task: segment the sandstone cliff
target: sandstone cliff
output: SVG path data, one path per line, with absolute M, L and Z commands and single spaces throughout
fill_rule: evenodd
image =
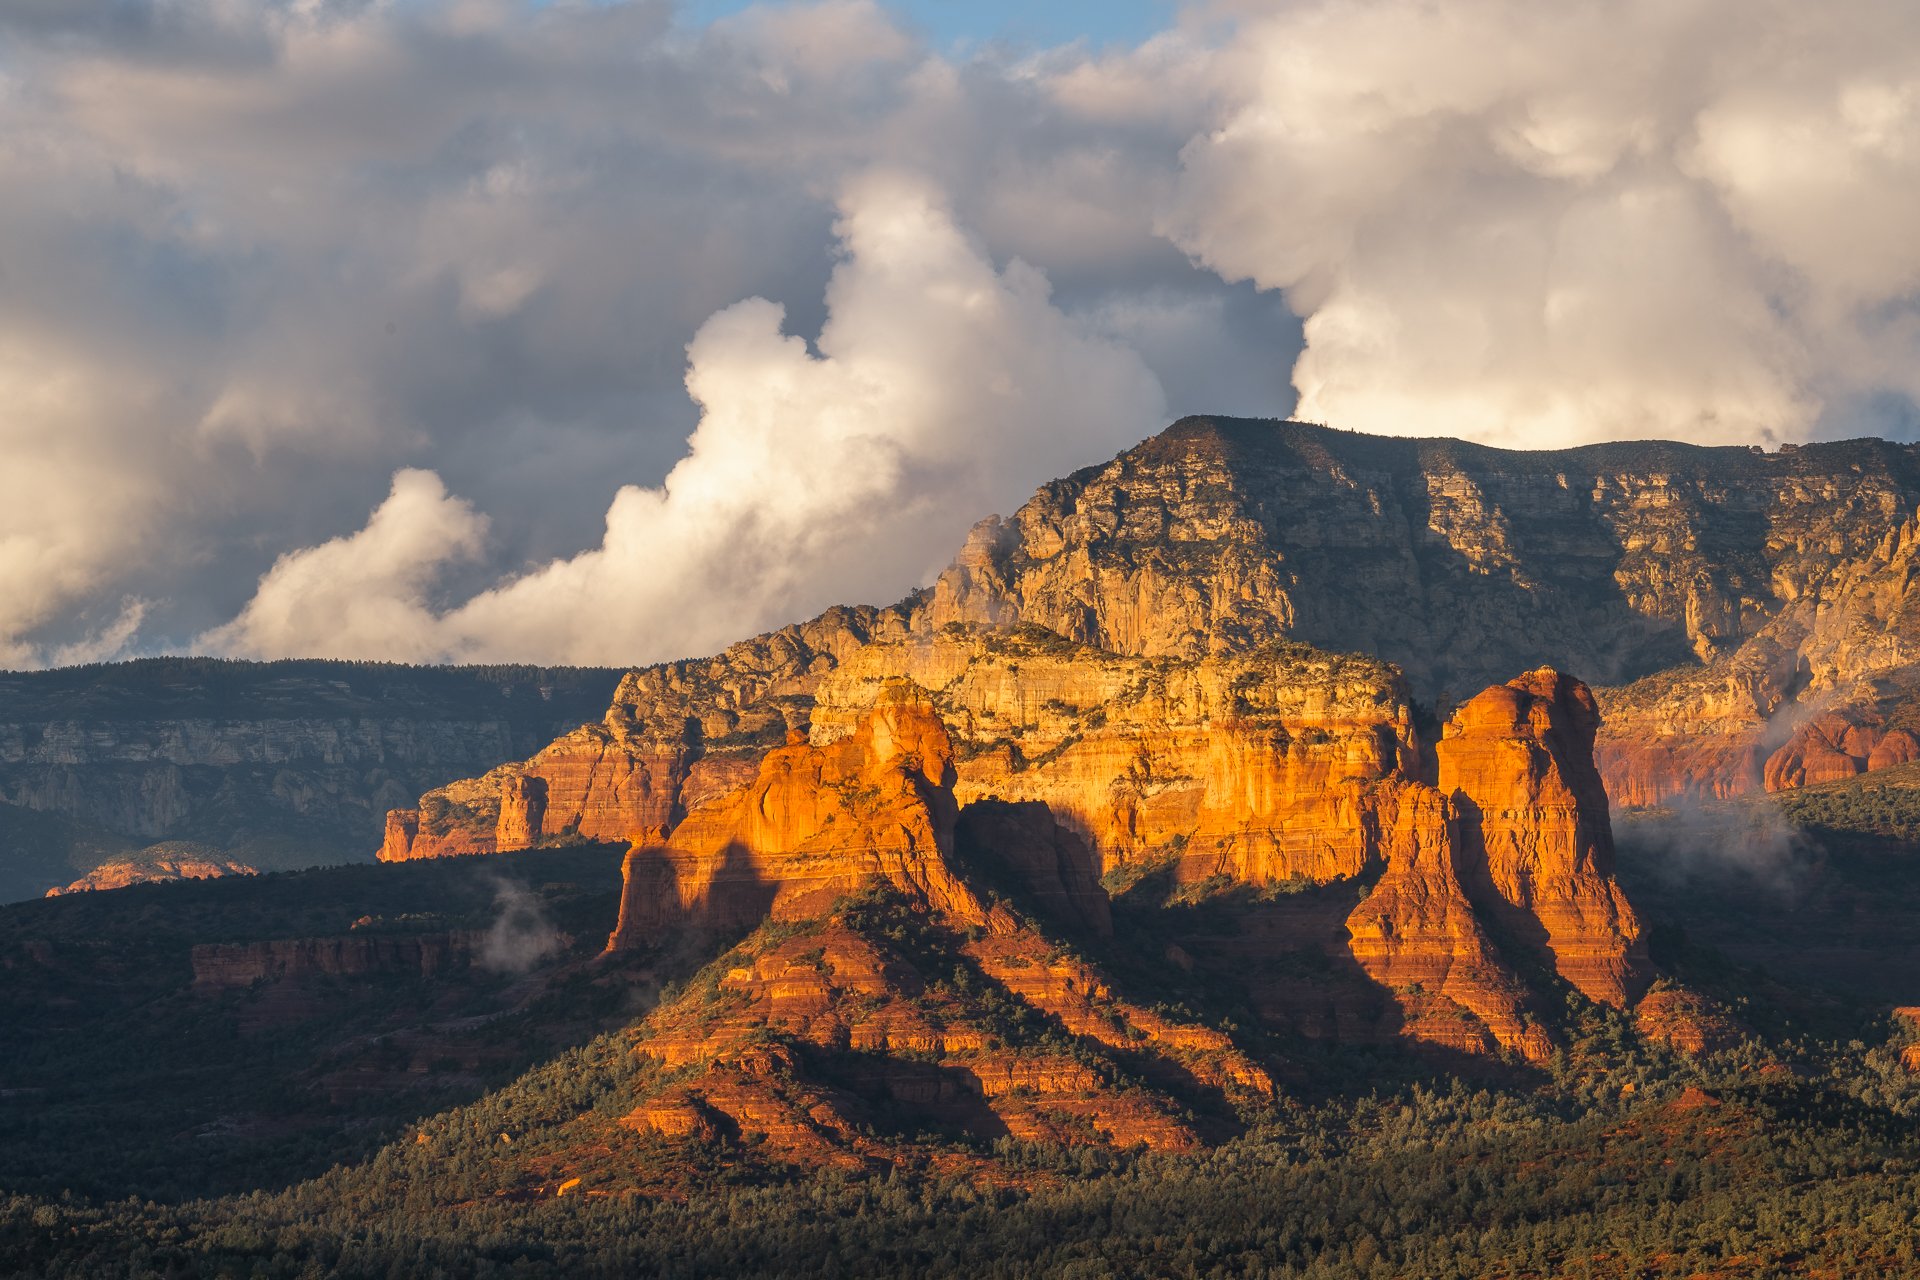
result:
M 1596 1002 L 1625 1007 L 1642 994 L 1651 975 L 1636 916 L 1613 878 L 1614 853 L 1607 797 L 1594 763 L 1593 748 L 1600 717 L 1592 693 L 1581 681 L 1543 667 L 1476 696 L 1457 711 L 1437 749 L 1440 790 L 1452 798 L 1458 816 L 1462 863 L 1481 903 L 1519 944 L 1548 952 L 1559 974 Z
M 729 930 L 751 927 L 767 916 L 805 919 L 873 879 L 889 883 L 929 910 L 967 926 L 986 923 L 985 907 L 950 868 L 955 819 L 953 751 L 946 730 L 923 691 L 902 678 L 884 685 L 855 733 L 824 746 L 812 746 L 796 731 L 787 744 L 764 755 L 754 780 L 693 810 L 663 845 L 641 839 L 627 855 L 620 918 L 608 948 L 616 951 L 682 925 Z
M 1275 642 L 1246 653 L 1192 660 L 1131 658 L 1065 642 L 1035 628 L 1006 632 L 954 625 L 925 638 L 868 646 L 851 655 L 819 684 L 811 719 L 815 741 L 828 743 L 848 732 L 875 689 L 900 672 L 927 689 L 957 744 L 956 798 L 964 805 L 985 798 L 1045 804 L 1059 822 L 1089 842 L 1104 870 L 1176 856 L 1185 881 L 1217 876 L 1261 885 L 1297 877 L 1323 881 L 1358 874 L 1371 857 L 1359 819 L 1361 788 L 1370 781 L 1419 771 L 1420 748 L 1407 689 L 1396 672 L 1375 660 Z
M 1541 662 L 1603 678 L 1608 722 L 1596 749 L 1615 804 L 1658 804 L 1831 775 L 1844 757 L 1865 767 L 1909 753 L 1920 736 L 1864 689 L 1913 669 L 1920 471 L 1913 448 L 1880 441 L 1837 442 L 1778 453 L 1632 441 L 1551 452 L 1503 451 L 1446 440 L 1384 439 L 1297 424 L 1193 417 L 1107 463 L 1047 485 L 1010 517 L 983 520 L 935 585 L 889 609 L 845 608 L 733 647 L 720 656 L 631 673 L 604 721 L 493 777 L 431 795 L 388 827 L 387 858 L 517 847 L 587 833 L 614 839 L 671 823 L 697 799 L 737 784 L 750 760 L 791 727 L 806 727 L 820 685 L 906 674 L 938 690 L 961 655 L 938 652 L 952 626 L 1058 637 L 1081 649 L 1047 677 L 1007 681 L 1007 694 L 976 678 L 948 714 L 961 746 L 963 795 L 994 767 L 970 764 L 975 750 L 1011 746 L 1004 773 L 1026 772 L 1047 732 L 1082 762 L 1100 746 L 1084 729 L 1098 699 L 1125 695 L 1158 662 L 1240 657 L 1277 643 L 1364 654 L 1401 668 L 1411 681 L 1402 697 L 1447 707 L 1506 674 Z M 1132 807 L 1089 799 L 1074 823 L 1108 858 L 1176 833 L 1155 814 L 1166 792 L 1143 793 Z M 1831 710 L 1847 722 L 1839 743 L 1794 735 L 1811 711 Z M 1236 817 L 1171 823 L 1218 846 Z M 1212 737 L 1233 714 L 1218 688 L 1202 690 Z M 1229 858 L 1267 857 L 1256 840 L 1234 842 Z M 1352 865 L 1349 847 L 1318 852 L 1327 867 Z M 1288 839 L 1309 840 L 1311 822 L 1287 821 Z M 1418 746 L 1405 724 L 1393 725 L 1399 751 Z M 1039 789 L 1037 772 L 1012 791 Z M 1267 756 L 1271 737 L 1247 748 Z
M 817 619 L 741 643 L 714 658 L 665 664 L 625 675 L 600 720 L 567 733 L 524 762 L 504 764 L 484 776 L 452 783 L 425 794 L 414 808 L 391 811 L 378 855 L 384 861 L 516 850 L 551 842 L 628 841 L 672 829 L 690 807 L 752 779 L 763 751 L 782 742 L 790 728 L 804 727 L 815 685 L 840 659 L 867 644 L 906 633 L 903 610 L 832 609 Z
M 636 1030 L 635 1052 L 671 1070 L 667 1083 L 624 1119 L 628 1127 L 680 1139 L 758 1138 L 776 1159 L 848 1167 L 884 1162 L 929 1126 L 961 1130 L 975 1137 L 1180 1151 L 1201 1145 L 1195 1111 L 1219 1124 L 1234 1104 L 1261 1105 L 1275 1096 L 1269 1075 L 1221 1032 L 1157 1014 L 1118 997 L 1099 973 L 1018 924 L 968 938 L 890 889 L 849 901 L 831 915 L 791 928 L 758 932 L 709 971 L 713 977 L 662 1008 Z

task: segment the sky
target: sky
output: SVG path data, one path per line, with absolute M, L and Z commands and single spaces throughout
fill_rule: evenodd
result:
M 6 0 L 0 17 L 0 667 L 36 667 L 158 653 L 629 665 L 702 654 L 841 602 L 889 602 L 932 578 L 982 515 L 1011 511 L 1045 480 L 1114 455 L 1187 412 L 1293 415 L 1354 429 L 1534 448 L 1639 436 L 1759 444 L 1920 429 L 1920 9 L 1896 0 L 1842 0 L 1817 10 L 1780 0 L 1296 0 L 1030 5 L 838 0 L 750 5 L 662 0 Z
M 896 22 L 940 51 L 962 53 L 995 42 L 1035 49 L 1079 43 L 1096 48 L 1118 44 L 1138 45 L 1169 26 L 1178 8 L 1174 0 L 902 0 L 883 6 Z M 699 26 L 752 8 L 751 0 L 697 0 L 681 7 L 681 22 Z

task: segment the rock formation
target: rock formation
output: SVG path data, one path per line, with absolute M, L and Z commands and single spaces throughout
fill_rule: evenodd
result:
M 1222 1032 L 1164 1017 L 1116 996 L 1101 975 L 1025 928 L 1006 927 L 968 939 L 904 900 L 885 893 L 794 929 L 755 934 L 715 967 L 712 986 L 698 985 L 651 1016 L 638 1030 L 635 1052 L 675 1071 L 668 1084 L 625 1117 L 627 1127 L 681 1139 L 755 1136 L 779 1159 L 852 1168 L 887 1156 L 901 1134 L 918 1133 L 930 1123 L 992 1138 L 1179 1151 L 1200 1145 L 1190 1110 L 1216 1111 L 1236 1101 L 1264 1102 L 1275 1096 L 1272 1079 Z
M 865 645 L 906 633 L 904 611 L 836 608 L 811 621 L 737 644 L 716 658 L 665 664 L 625 675 L 600 721 L 574 730 L 523 762 L 505 764 L 483 776 L 449 784 L 423 795 L 415 808 L 390 813 L 378 856 L 382 861 L 501 852 L 567 841 L 629 841 L 670 830 L 690 808 L 751 779 L 765 750 L 782 742 L 790 728 L 804 726 L 813 688 L 841 658 Z
M 1544 1060 L 1553 1050 L 1550 1036 L 1528 1014 L 1529 992 L 1495 950 L 1467 895 L 1466 884 L 1480 869 L 1468 862 L 1452 800 L 1434 788 L 1418 783 L 1384 785 L 1370 796 L 1369 819 L 1387 866 L 1384 875 L 1346 921 L 1351 953 L 1368 975 L 1390 992 L 1400 1010 L 1401 1034 L 1470 1054 L 1509 1048 L 1534 1061 Z
M 1768 758 L 1762 776 L 1767 791 L 1778 791 L 1832 781 L 1920 760 L 1920 738 L 1910 729 L 1890 724 L 1888 715 L 1877 706 L 1857 704 L 1816 714 L 1797 727 L 1788 741 Z
M 946 730 L 923 691 L 902 678 L 885 684 L 856 733 L 825 746 L 812 746 L 796 731 L 785 746 L 765 754 L 754 780 L 691 811 L 663 846 L 638 842 L 627 855 L 620 920 L 608 948 L 619 950 L 681 925 L 730 930 L 754 926 L 768 914 L 794 919 L 819 914 L 837 898 L 876 878 L 888 882 L 932 910 L 963 924 L 984 925 L 986 908 L 949 868 L 955 819 L 953 752 Z
M 257 875 L 257 868 L 235 861 L 188 856 L 147 860 L 107 862 L 63 888 L 48 889 L 45 896 L 52 897 L 75 893 L 118 889 L 137 884 L 158 883 L 192 879 L 210 879 L 234 875 Z
M 876 687 L 901 672 L 925 687 L 952 731 L 958 754 L 956 796 L 963 805 L 983 798 L 1041 803 L 1096 851 L 1103 870 L 1176 856 L 1185 881 L 1217 876 L 1260 885 L 1299 877 L 1322 881 L 1359 874 L 1371 856 L 1358 818 L 1362 784 L 1419 769 L 1420 748 L 1406 685 L 1391 668 L 1372 660 L 1275 642 L 1247 653 L 1192 660 L 1131 658 L 1073 644 L 1034 629 L 1005 633 L 955 625 L 925 639 L 869 646 L 848 657 L 818 688 L 811 720 L 816 741 L 845 734 Z
M 1461 863 L 1477 899 L 1492 912 L 1499 928 L 1523 946 L 1546 950 L 1559 974 L 1593 1000 L 1623 1008 L 1639 997 L 1651 977 L 1637 919 L 1613 878 L 1613 845 L 1606 793 L 1594 763 L 1593 746 L 1600 719 L 1592 693 L 1581 681 L 1543 667 L 1478 695 L 1457 710 L 1437 748 L 1439 789 L 1451 799 L 1458 819 Z
M 1452 703 L 1512 671 L 1542 662 L 1604 678 L 1608 723 L 1596 749 L 1615 804 L 1646 805 L 1756 791 L 1804 707 L 1828 705 L 1857 683 L 1911 670 L 1920 659 L 1913 628 L 1920 480 L 1915 448 L 1878 441 L 1837 442 L 1778 453 L 1631 441 L 1552 452 L 1505 451 L 1451 441 L 1367 437 L 1303 424 L 1192 417 L 1108 463 L 1046 485 L 1011 517 L 983 520 L 934 586 L 889 609 L 839 609 L 734 647 L 712 659 L 666 664 L 629 675 L 606 718 L 546 759 L 508 769 L 549 784 L 540 830 L 501 808 L 506 775 L 423 798 L 418 817 L 398 819 L 382 856 L 426 856 L 666 827 L 703 796 L 730 788 L 787 729 L 822 724 L 813 699 L 833 702 L 837 685 L 905 673 L 938 693 L 963 683 L 943 706 L 960 748 L 961 794 L 1048 801 L 1042 777 L 1123 772 L 1129 759 L 1093 757 L 1139 747 L 1114 733 L 1089 733 L 1100 703 L 1128 704 L 1143 723 L 1156 705 L 1156 664 L 1177 663 L 1187 688 L 1161 700 L 1182 728 L 1206 729 L 1206 744 L 1148 743 L 1141 787 L 1065 819 L 1113 862 L 1183 834 L 1251 878 L 1309 864 L 1351 870 L 1355 847 L 1318 847 L 1326 832 L 1354 829 L 1353 813 L 1254 815 L 1249 839 L 1246 804 L 1187 815 L 1193 789 L 1161 785 L 1183 775 L 1247 797 L 1315 790 L 1296 779 L 1237 775 L 1230 738 L 1246 730 L 1243 757 L 1313 772 L 1350 747 L 1354 780 L 1393 771 L 1393 757 L 1419 747 L 1404 706 Z M 1291 653 L 1354 653 L 1406 672 L 1400 708 L 1376 707 L 1343 724 L 1339 689 L 1274 751 L 1286 711 L 1238 727 L 1222 668 L 1282 642 Z M 1047 636 L 1080 650 L 1047 673 L 1039 650 L 959 677 L 952 664 L 979 660 L 947 639 L 960 633 Z M 1868 767 L 1911 749 L 1906 733 L 1842 753 Z M 1776 781 L 1807 776 L 1804 750 L 1780 761 Z M 1819 745 L 1814 774 L 1838 766 Z M 1393 743 L 1360 741 L 1381 725 Z

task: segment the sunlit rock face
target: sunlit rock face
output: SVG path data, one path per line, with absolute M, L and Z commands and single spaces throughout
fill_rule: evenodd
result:
M 1116 653 L 1194 657 L 1285 639 L 1375 655 L 1403 669 L 1417 697 L 1444 705 L 1542 660 L 1600 681 L 1610 723 L 1598 750 L 1615 803 L 1638 805 L 1743 794 L 1761 788 L 1768 760 L 1792 732 L 1801 708 L 1861 704 L 1860 682 L 1915 672 L 1920 656 L 1915 556 L 1920 544 L 1920 474 L 1915 447 L 1866 439 L 1775 452 L 1627 441 L 1545 452 L 1499 450 L 1447 440 L 1383 439 L 1298 424 L 1187 418 L 1110 463 L 1049 484 L 1010 518 L 983 521 L 926 600 L 923 625 L 1027 622 Z
M 823 913 L 835 899 L 879 878 L 934 912 L 964 924 L 985 925 L 986 908 L 948 865 L 957 811 L 952 790 L 954 767 L 949 737 L 924 692 L 902 678 L 884 686 L 855 733 L 819 748 L 795 734 L 788 744 L 765 754 L 754 780 L 693 810 L 662 845 L 640 842 L 627 854 L 620 922 L 608 946 L 614 950 L 686 925 L 725 930 L 751 927 L 767 916 L 798 918 Z
M 137 884 L 162 883 L 183 880 L 211 879 L 229 876 L 258 874 L 257 869 L 243 862 L 207 857 L 182 856 L 105 863 L 64 887 L 49 889 L 45 896 L 52 897 L 75 893 L 118 889 Z
M 1598 680 L 1607 722 L 1595 745 L 1613 803 L 1636 807 L 1742 794 L 1891 760 L 1911 750 L 1901 687 L 1920 687 L 1914 601 L 1920 479 L 1914 448 L 1880 441 L 1839 442 L 1779 453 L 1628 441 L 1552 452 L 1505 451 L 1453 441 L 1371 437 L 1303 424 L 1192 417 L 1106 463 L 1044 486 L 1011 517 L 983 520 L 933 587 L 887 609 L 841 608 L 702 659 L 665 664 L 628 675 L 606 718 L 509 770 L 547 783 L 537 830 L 525 795 L 500 776 L 433 792 L 389 834 L 382 856 L 436 856 L 579 838 L 621 839 L 672 825 L 700 799 L 738 785 L 788 729 L 812 727 L 822 683 L 909 674 L 936 694 L 956 738 L 962 797 L 991 789 L 1047 801 L 1042 777 L 1136 775 L 1141 784 L 1062 816 L 1111 862 L 1136 857 L 1182 832 L 1250 877 L 1351 870 L 1358 846 L 1316 844 L 1354 826 L 1352 809 L 1253 824 L 1280 837 L 1243 837 L 1236 823 L 1270 794 L 1306 794 L 1305 774 L 1383 775 L 1420 745 L 1403 710 L 1353 706 L 1406 675 L 1389 698 L 1444 708 L 1541 661 Z M 1231 663 L 1278 647 L 1368 656 L 1380 672 L 1278 685 L 1317 688 L 1326 706 L 1238 703 Z M 991 679 L 979 653 L 946 641 L 959 633 L 1049 636 L 1075 653 L 1007 655 Z M 1872 741 L 1790 742 L 1810 712 L 1823 709 L 1860 726 L 1894 725 Z M 1145 746 L 1089 722 L 1106 703 L 1118 721 L 1169 711 L 1163 741 Z M 1167 662 L 1181 664 L 1166 695 L 1139 684 Z M 1369 724 L 1385 724 L 1393 743 L 1369 743 Z M 1208 807 L 1232 791 L 1246 802 Z M 1177 740 L 1202 726 L 1205 743 Z
M 1391 993 L 1399 1009 L 1400 1033 L 1461 1052 L 1483 1053 L 1507 1047 L 1532 1060 L 1543 1060 L 1553 1051 L 1550 1037 L 1526 1015 L 1530 994 L 1498 954 L 1467 895 L 1458 822 L 1450 799 L 1433 787 L 1413 781 L 1380 787 L 1370 796 L 1369 826 L 1386 865 L 1384 875 L 1346 921 L 1351 953 L 1367 974 Z
M 1398 673 L 1376 661 L 1275 642 L 1247 653 L 1188 660 L 1127 657 L 1065 642 L 1047 633 L 950 626 L 929 637 L 869 647 L 850 656 L 818 687 L 812 721 L 815 741 L 831 741 L 850 731 L 875 688 L 902 672 L 924 687 L 952 733 L 956 749 L 956 797 L 963 804 L 987 798 L 1044 804 L 1059 822 L 1086 839 L 1105 869 L 1175 859 L 1182 880 L 1226 879 L 1259 885 L 1300 878 L 1322 881 L 1357 875 L 1372 857 L 1360 820 L 1364 784 L 1418 768 L 1419 744 L 1408 693 Z
M 1593 745 L 1601 717 L 1588 686 L 1551 668 L 1540 668 L 1476 696 L 1456 711 L 1436 749 L 1439 790 L 1451 799 L 1457 819 L 1460 863 L 1477 898 L 1505 931 L 1524 945 L 1545 948 L 1560 975 L 1593 1000 L 1616 1006 L 1627 1006 L 1642 993 L 1651 976 L 1637 918 L 1613 877 L 1613 845 L 1607 796 L 1594 762 Z

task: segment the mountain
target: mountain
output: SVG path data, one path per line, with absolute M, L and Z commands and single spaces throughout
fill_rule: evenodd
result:
M 0 1045 L 1 1242 L 46 1275 L 152 1268 L 328 1273 L 803 1274 L 831 1248 L 844 1270 L 971 1274 L 1045 1255 L 1064 1272 L 1246 1274 L 1284 1257 L 1283 1274 L 1771 1274 L 1805 1264 L 1900 1271 L 1888 1224 L 1910 1223 L 1920 1140 L 1912 938 L 1920 936 L 1918 733 L 1905 609 L 1916 492 L 1912 450 L 1875 440 L 1763 453 L 1637 442 L 1542 454 L 1352 435 L 1303 424 L 1189 418 L 1109 463 L 1047 485 L 1011 518 L 985 520 L 934 585 L 891 607 L 845 606 L 700 659 L 574 677 L 585 720 L 552 724 L 551 674 L 364 669 L 337 695 L 298 672 L 301 706 L 350 705 L 383 726 L 443 705 L 536 707 L 468 773 L 373 821 L 374 757 L 354 756 L 328 810 L 379 842 L 378 865 L 142 884 L 0 909 L 0 1007 L 24 1034 Z M 275 829 L 248 756 L 196 821 Z M 137 702 L 114 669 L 71 678 L 71 704 Z M 115 813 L 106 803 L 29 817 L 63 840 Z M 1834 1223 L 1817 1239 L 1766 1224 Z
M 434 786 L 528 752 L 603 708 L 620 675 L 609 671 L 507 667 L 438 669 L 326 661 L 255 663 L 169 658 L 39 672 L 0 672 L 0 901 L 29 897 L 85 876 L 104 862 L 165 862 L 169 842 L 190 842 L 200 858 L 278 869 L 363 859 L 379 839 L 384 812 Z
M 890 608 L 840 608 L 704 659 L 649 668 L 626 676 L 603 720 L 564 738 L 524 765 L 426 797 L 418 814 L 394 817 L 383 857 L 515 847 L 527 803 L 544 807 L 536 838 L 621 838 L 672 825 L 678 813 L 736 778 L 748 756 L 809 721 L 820 685 L 851 660 L 865 673 L 913 675 L 956 626 L 981 636 L 1031 636 L 1101 654 L 1105 683 L 1074 693 L 1084 662 L 1051 694 L 1005 706 L 976 691 L 961 755 L 1004 738 L 1016 746 L 1052 730 L 1046 698 L 1091 709 L 1157 663 L 1229 659 L 1272 644 L 1366 657 L 1404 673 L 1403 706 L 1445 709 L 1489 684 L 1542 664 L 1579 673 L 1601 687 L 1600 768 L 1613 801 L 1633 806 L 1733 795 L 1855 773 L 1920 756 L 1914 556 L 1920 541 L 1920 456 L 1915 447 L 1862 439 L 1777 452 L 1632 441 L 1545 452 L 1500 450 L 1449 440 L 1381 439 L 1296 423 L 1190 417 L 1109 463 L 1047 485 L 1009 519 L 985 519 L 935 585 Z M 525 778 L 541 798 L 499 799 L 507 778 Z

